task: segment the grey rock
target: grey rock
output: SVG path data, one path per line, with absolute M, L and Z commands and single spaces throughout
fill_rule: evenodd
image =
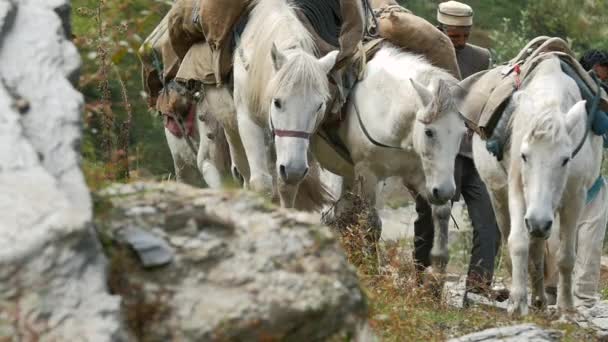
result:
M 464 300 L 465 302 L 466 274 L 465 276 L 455 277 L 455 279 L 447 280 L 444 286 L 444 291 L 447 296 L 447 301 L 448 305 L 458 308 L 463 308 L 465 305 Z M 507 301 L 498 302 L 500 301 L 493 300 L 481 295 L 472 293 L 468 293 L 467 296 L 468 305 L 473 306 L 479 306 L 502 310 L 506 311 L 508 303 Z M 492 289 L 496 291 L 506 289 L 500 282 L 500 279 L 495 279 L 495 285 Z
M 120 312 L 120 298 L 109 294 L 107 290 L 106 268 L 107 262 L 91 226 L 92 216 L 90 196 L 78 164 L 79 155 L 75 148 L 81 136 L 79 123 L 83 101 L 82 95 L 70 84 L 66 77 L 81 65 L 75 46 L 64 38 L 62 23 L 50 3 L 67 5 L 68 0 L 38 1 L 4 0 L 0 5 L 0 115 L 0 340 L 43 341 L 118 341 L 126 339 Z
M 452 339 L 448 342 L 488 342 L 492 341 L 509 342 L 520 342 L 524 341 L 535 342 L 547 342 L 560 341 L 563 335 L 561 332 L 554 330 L 545 330 L 533 324 L 522 324 L 511 326 L 494 328 Z
M 168 182 L 159 184 L 145 183 L 113 186 L 101 193 L 100 200 L 106 202 L 107 211 L 97 223 L 98 231 L 111 258 L 111 286 L 114 291 L 123 295 L 123 304 L 134 335 L 141 340 L 167 341 L 250 340 L 276 340 L 309 341 L 324 340 L 337 334 L 355 336 L 364 324 L 368 309 L 354 269 L 350 266 L 337 241 L 328 228 L 320 225 L 316 215 L 275 208 L 256 195 L 244 192 L 220 192 L 193 188 L 187 185 Z M 135 226 L 163 238 L 174 251 L 174 259 L 170 264 L 146 270 L 120 238 L 125 230 Z
M 134 249 L 138 255 L 140 261 L 144 267 L 153 267 L 165 265 L 169 263 L 173 260 L 173 249 L 161 238 L 150 232 L 134 227 L 126 228 L 122 233 L 123 237 L 126 243 Z
M 587 309 L 585 308 L 579 307 L 579 311 L 580 315 L 577 315 L 576 322 L 579 326 L 584 327 L 588 327 L 596 331 L 598 335 L 605 339 L 608 335 L 608 301 L 600 301 L 598 300 L 593 307 Z

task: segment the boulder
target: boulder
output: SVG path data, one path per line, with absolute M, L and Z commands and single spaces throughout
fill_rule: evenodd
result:
M 119 341 L 128 339 L 121 322 L 119 297 L 109 295 L 105 269 L 107 263 L 92 227 L 92 213 L 90 196 L 79 167 L 79 155 L 76 148 L 81 137 L 80 125 L 83 98 L 67 79 L 78 74 L 80 59 L 76 48 L 66 37 L 69 22 L 64 22 L 69 0 L 7 0 L 0 3 L 0 129 L 0 276 L 0 340 L 40 341 Z
M 562 337 L 562 333 L 555 330 L 545 330 L 533 324 L 522 324 L 511 326 L 494 328 L 452 339 L 448 342 L 488 342 L 492 341 L 509 342 L 518 342 L 522 341 L 539 342 L 549 342 L 560 341 Z
M 110 286 L 114 292 L 123 295 L 123 307 L 130 327 L 138 339 L 155 341 L 264 340 L 314 341 L 336 336 L 350 336 L 365 325 L 367 306 L 353 267 L 349 265 L 337 241 L 328 228 L 320 224 L 316 215 L 277 208 L 256 195 L 238 191 L 226 192 L 198 189 L 182 184 L 168 183 L 140 183 L 113 186 L 101 192 L 98 205 L 97 227 L 110 261 Z

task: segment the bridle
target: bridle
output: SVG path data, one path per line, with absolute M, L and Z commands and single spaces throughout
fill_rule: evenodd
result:
M 280 137 L 297 138 L 307 140 L 314 134 L 309 132 L 304 131 L 294 130 L 279 129 L 275 128 L 272 118 L 272 116 L 269 112 L 269 125 L 271 132 L 271 137 L 274 142 L 275 137 Z

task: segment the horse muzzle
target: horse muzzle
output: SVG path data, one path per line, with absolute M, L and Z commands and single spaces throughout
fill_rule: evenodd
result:
M 289 185 L 297 185 L 305 177 L 308 172 L 309 167 L 307 157 L 309 142 L 307 139 L 302 139 L 291 137 L 276 137 L 275 143 L 276 153 L 277 153 L 276 164 L 277 172 L 282 182 Z
M 532 216 L 526 216 L 524 221 L 530 237 L 538 239 L 547 239 L 550 237 L 553 220 L 552 218 L 544 218 Z
M 306 166 L 301 166 L 295 167 L 291 165 L 287 164 L 279 164 L 278 167 L 278 172 L 281 179 L 285 184 L 292 185 L 296 185 L 303 180 L 308 172 L 309 168 Z
M 431 204 L 436 205 L 443 205 L 454 197 L 456 190 L 455 185 L 451 185 L 437 186 L 430 187 L 427 191 L 428 191 L 428 199 Z

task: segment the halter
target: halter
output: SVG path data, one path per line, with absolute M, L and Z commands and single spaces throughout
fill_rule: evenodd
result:
M 297 138 L 302 139 L 309 140 L 312 135 L 313 134 L 305 131 L 291 130 L 280 129 L 276 129 L 273 123 L 272 117 L 273 116 L 269 114 L 269 127 L 270 125 L 272 139 L 274 140 L 275 137 L 284 137 Z

